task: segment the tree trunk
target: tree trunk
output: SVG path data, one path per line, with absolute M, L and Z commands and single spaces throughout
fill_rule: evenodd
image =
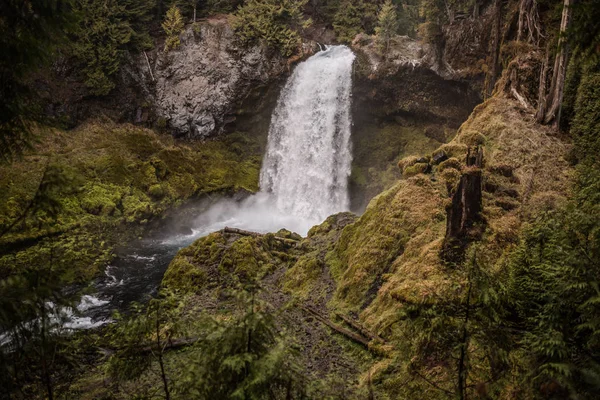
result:
M 523 41 L 527 36 L 527 42 L 538 45 L 541 34 L 541 28 L 539 18 L 537 0 L 521 0 L 519 8 L 517 41 Z
M 550 54 L 548 45 L 546 49 L 546 53 L 543 65 L 542 64 L 541 70 L 539 86 L 538 95 L 538 107 L 536 115 L 536 120 L 539 124 L 543 121 L 546 110 L 546 85 Z
M 193 23 L 196 23 L 196 14 L 197 8 L 196 3 L 194 3 L 193 10 Z
M 476 225 L 483 220 L 481 216 L 482 206 L 482 177 L 481 168 L 483 164 L 483 150 L 478 146 L 473 149 L 469 149 L 466 160 L 467 167 L 471 167 L 466 170 L 461 177 L 457 189 L 452 195 L 452 201 L 447 210 L 447 220 L 446 233 L 442 249 L 441 256 L 444 261 L 451 263 L 458 263 L 463 260 L 466 247 L 469 242 L 477 238 L 481 235 L 481 230 Z
M 494 5 L 494 24 L 492 30 L 491 52 L 492 56 L 491 64 L 486 78 L 484 98 L 488 98 L 491 97 L 496 82 L 496 78 L 498 74 L 498 63 L 500 47 L 501 25 L 502 14 L 501 9 L 501 4 L 500 0 L 495 0 Z
M 565 38 L 565 34 L 570 24 L 572 13 L 572 6 L 575 0 L 564 0 L 560 32 L 560 36 L 558 42 L 558 52 L 555 59 L 552 81 L 550 91 L 546 99 L 546 105 L 550 105 L 544 116 L 543 123 L 548 124 L 554 122 L 558 127 L 558 120 L 557 115 L 562 101 L 568 60 L 568 52 L 567 43 Z

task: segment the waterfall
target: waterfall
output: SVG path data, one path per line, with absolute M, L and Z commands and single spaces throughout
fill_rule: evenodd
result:
M 347 181 L 351 170 L 350 113 L 352 83 L 351 78 L 352 66 L 355 56 L 347 46 L 331 46 L 317 53 L 297 66 L 282 91 L 272 118 L 260 180 L 261 191 L 271 195 L 279 212 L 304 219 L 313 223 L 319 223 L 331 214 L 349 209 Z
M 328 215 L 349 209 L 348 182 L 351 167 L 350 116 L 352 63 L 356 57 L 347 46 L 326 46 L 325 48 L 297 66 L 283 88 L 272 116 L 268 137 L 268 142 L 260 177 L 260 192 L 241 201 L 223 199 L 212 205 L 192 222 L 192 235 L 180 235 L 169 239 L 170 244 L 182 243 L 228 226 L 259 232 L 275 232 L 283 228 L 305 235 L 311 227 L 322 222 Z

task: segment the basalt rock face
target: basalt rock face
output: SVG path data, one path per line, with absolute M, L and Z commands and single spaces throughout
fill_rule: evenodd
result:
M 152 61 L 155 81 L 155 107 L 157 114 L 165 120 L 167 128 L 177 137 L 185 137 L 195 139 L 204 139 L 218 134 L 226 124 L 235 118 L 234 114 L 236 107 L 253 89 L 273 81 L 287 70 L 286 60 L 277 52 L 270 51 L 264 46 L 242 47 L 236 40 L 233 31 L 225 18 L 214 18 L 187 29 L 181 36 L 181 45 L 178 49 L 167 52 L 159 51 Z
M 394 37 L 384 57 L 370 36 L 358 35 L 353 44 L 353 49 L 357 55 L 353 85 L 353 167 L 350 184 L 352 209 L 360 212 L 372 197 L 391 186 L 402 176 L 395 166 L 400 159 L 409 156 L 420 156 L 430 153 L 453 138 L 459 126 L 466 120 L 473 109 L 481 100 L 480 93 L 473 89 L 471 81 L 445 78 L 436 71 L 431 60 L 431 47 L 413 39 L 403 36 Z

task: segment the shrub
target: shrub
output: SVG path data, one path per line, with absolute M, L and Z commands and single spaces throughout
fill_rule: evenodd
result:
M 309 19 L 305 19 L 302 12 L 307 0 L 250 0 L 237 10 L 232 21 L 232 26 L 240 40 L 245 44 L 250 44 L 259 40 L 264 40 L 269 47 L 277 49 L 285 56 L 291 56 L 299 45 L 300 38 L 298 34 L 299 29 L 307 27 L 313 22 Z

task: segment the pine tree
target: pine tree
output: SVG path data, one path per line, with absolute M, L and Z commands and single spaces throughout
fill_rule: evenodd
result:
M 387 54 L 389 50 L 389 45 L 391 40 L 396 34 L 398 30 L 398 19 L 395 6 L 391 0 L 386 0 L 378 16 L 378 24 L 375 30 L 377 37 L 377 41 L 379 48 Z
M 180 39 L 179 35 L 183 32 L 184 27 L 184 23 L 179 8 L 175 6 L 173 6 L 167 11 L 164 22 L 162 24 L 163 29 L 167 35 L 165 42 L 164 52 L 167 52 L 172 49 L 176 49 L 180 44 Z
M 26 83 L 30 73 L 51 61 L 59 46 L 67 42 L 67 36 L 74 24 L 75 16 L 68 1 L 58 0 L 2 0 L 0 6 L 0 162 L 9 162 L 21 156 L 23 151 L 28 148 L 33 139 L 33 127 L 36 122 L 43 122 L 45 118 L 40 107 L 36 102 L 36 97 Z
M 119 70 L 121 62 L 121 58 L 125 45 L 130 42 L 133 32 L 131 27 L 124 17 L 126 10 L 123 5 L 116 0 L 99 1 L 93 0 L 76 0 L 75 9 L 81 17 L 74 45 L 75 56 L 82 62 L 86 85 L 90 90 L 92 94 L 100 96 L 107 95 L 115 86 L 114 78 Z
M 303 8 L 308 0 L 248 0 L 235 14 L 234 20 L 232 25 L 237 35 L 243 43 L 250 44 L 262 39 L 270 47 L 279 50 L 283 56 L 291 56 L 297 49 L 300 42 L 299 30 L 308 27 L 313 21 L 304 17 Z
M 337 39 L 344 43 L 350 43 L 355 37 L 358 34 L 362 31 L 361 10 L 355 3 L 353 0 L 345 0 L 340 5 L 337 12 L 334 14 L 333 26 Z

